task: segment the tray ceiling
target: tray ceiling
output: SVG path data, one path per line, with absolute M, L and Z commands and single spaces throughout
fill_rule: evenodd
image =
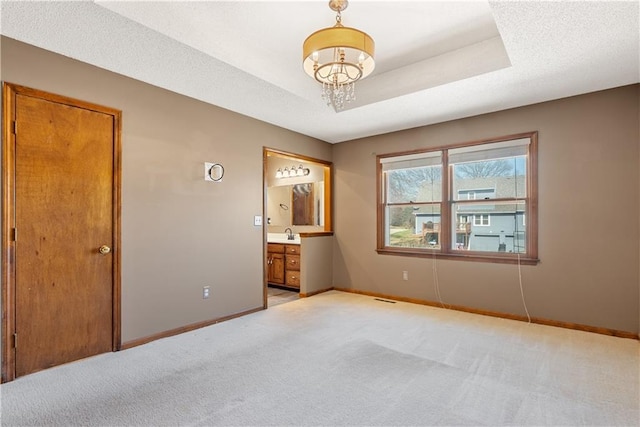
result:
M 122 1 L 38 2 L 1 1 L 1 33 L 6 36 L 316 138 L 333 143 L 496 111 L 639 82 L 639 2 L 614 2 L 352 1 L 343 15 L 343 23 L 367 32 L 376 42 L 376 68 L 371 76 L 356 84 L 357 100 L 339 113 L 326 106 L 320 96 L 320 86 L 302 71 L 302 42 L 311 32 L 333 25 L 336 17 L 324 1 L 286 1 L 126 2 Z

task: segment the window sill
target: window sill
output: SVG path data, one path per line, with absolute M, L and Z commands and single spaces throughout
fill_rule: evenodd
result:
M 537 265 L 540 261 L 539 259 L 522 256 L 518 257 L 512 254 L 508 255 L 482 254 L 476 253 L 468 254 L 470 253 L 447 253 L 435 252 L 428 250 L 419 250 L 407 248 L 388 248 L 377 248 L 377 253 L 381 255 L 388 255 L 427 258 L 434 258 L 438 259 L 467 261 L 508 264 Z

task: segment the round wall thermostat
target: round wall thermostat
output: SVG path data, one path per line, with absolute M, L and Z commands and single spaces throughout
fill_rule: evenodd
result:
M 210 167 L 208 174 L 209 172 L 209 177 L 214 181 L 221 181 L 224 175 L 224 168 L 221 164 L 215 163 Z

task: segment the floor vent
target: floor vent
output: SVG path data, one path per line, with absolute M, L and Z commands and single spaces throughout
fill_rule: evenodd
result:
M 394 301 L 378 298 L 373 298 L 377 301 L 378 301 L 394 304 L 397 302 L 395 301 Z

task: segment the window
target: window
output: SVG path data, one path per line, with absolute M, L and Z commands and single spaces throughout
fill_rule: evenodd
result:
M 533 132 L 488 140 L 407 153 L 378 154 L 378 233 L 377 252 L 385 254 L 420 256 L 431 256 L 435 253 L 447 258 L 513 262 L 517 260 L 530 264 L 537 263 L 537 198 L 536 177 L 537 133 Z
M 479 215 L 474 215 L 474 218 L 473 225 L 478 226 L 488 226 L 490 225 L 489 218 L 489 214 L 477 214 Z
M 385 231 L 384 245 L 390 247 L 431 248 L 439 248 L 439 235 L 441 219 L 442 189 L 442 159 L 440 151 L 421 154 L 417 156 L 409 155 L 395 157 L 392 162 L 381 161 L 381 165 L 384 172 L 384 187 L 386 188 Z

